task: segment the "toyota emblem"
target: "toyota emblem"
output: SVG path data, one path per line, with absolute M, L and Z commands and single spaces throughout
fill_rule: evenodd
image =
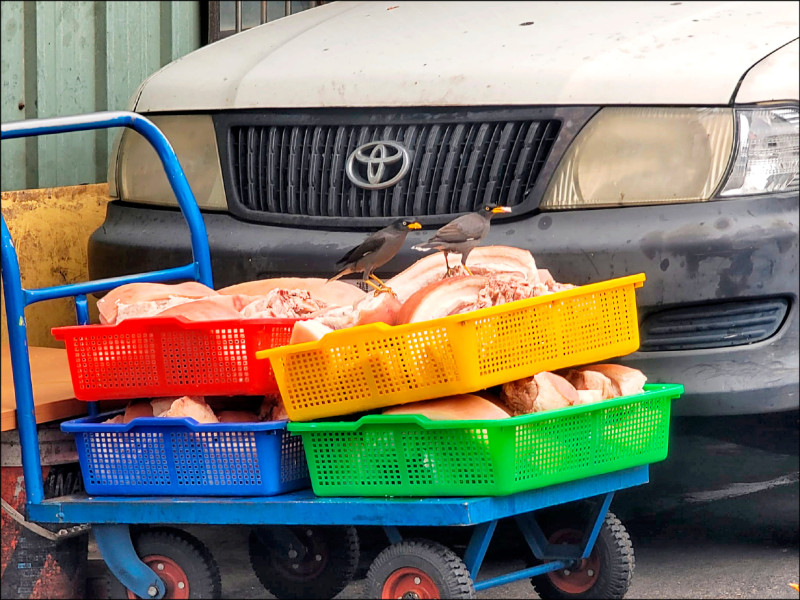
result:
M 400 143 L 393 141 L 378 141 L 366 143 L 358 147 L 349 155 L 346 165 L 346 173 L 351 182 L 362 188 L 372 190 L 382 189 L 392 186 L 404 177 L 410 168 L 411 162 L 408 150 Z

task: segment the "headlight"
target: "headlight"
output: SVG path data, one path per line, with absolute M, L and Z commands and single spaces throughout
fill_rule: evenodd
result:
M 162 131 L 172 146 L 183 169 L 198 205 L 202 209 L 227 210 L 213 121 L 209 115 L 183 115 L 155 116 L 145 115 Z M 112 157 L 109 180 L 112 196 L 115 190 L 122 200 L 140 203 L 176 206 L 177 200 L 167 178 L 161 162 L 156 152 L 147 140 L 133 130 L 125 128 L 119 141 L 116 160 Z
M 800 166 L 799 137 L 800 129 L 798 125 L 800 115 L 797 108 L 789 107 L 761 108 L 740 110 L 736 113 L 738 129 L 736 153 L 730 175 L 720 195 L 724 197 L 757 194 L 769 192 L 797 191 Z
M 731 156 L 734 134 L 733 110 L 722 108 L 611 107 L 602 109 L 584 128 L 565 154 L 551 181 L 540 206 L 543 210 L 707 201 L 719 186 Z
M 712 108 L 637 108 L 615 107 L 602 109 L 581 132 L 566 153 L 553 176 L 540 206 L 544 210 L 707 201 L 713 197 L 731 197 L 798 190 L 800 114 L 797 107 L 765 106 L 739 109 Z

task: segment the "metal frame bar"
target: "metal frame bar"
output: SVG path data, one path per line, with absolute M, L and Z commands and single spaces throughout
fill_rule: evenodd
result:
M 489 588 L 495 587 L 523 579 L 528 578 L 567 567 L 567 562 L 560 560 L 555 560 L 538 566 L 528 568 L 513 572 L 493 578 L 477 582 L 474 582 L 474 589 L 478 591 Z
M 160 282 L 179 279 L 194 279 L 213 288 L 213 280 L 207 234 L 201 214 L 182 168 L 168 140 L 154 124 L 143 116 L 127 111 L 109 111 L 57 118 L 24 120 L 2 125 L 0 129 L 0 140 L 68 132 L 123 127 L 132 128 L 148 140 L 159 156 L 182 213 L 190 229 L 193 262 L 187 265 L 164 270 L 66 285 L 35 289 L 23 289 L 17 255 L 6 222 L 2 218 L 2 281 L 7 313 L 8 330 L 22 459 L 28 510 L 44 501 L 44 496 L 27 339 L 25 307 L 36 302 L 72 296 L 76 296 L 76 310 L 78 323 L 87 324 L 89 320 L 85 294 L 108 290 L 126 283 L 141 282 Z M 90 414 L 97 412 L 96 403 L 89 403 L 87 408 Z
M 133 547 L 129 525 L 94 525 L 93 530 L 99 551 L 112 574 L 128 589 L 132 591 L 140 598 L 163 598 L 166 593 L 165 585 L 152 569 L 143 563 Z
M 498 520 L 496 519 L 491 521 L 476 525 L 465 552 L 464 558 L 464 562 L 471 575 L 473 581 L 476 579 L 492 537 L 495 531 Z
M 395 544 L 401 542 L 403 538 L 398 528 L 399 527 L 387 525 L 382 528 L 388 539 L 390 544 Z
M 605 497 L 602 503 L 595 511 L 589 523 L 593 523 L 592 529 L 587 531 L 583 541 L 583 551 L 581 555 L 581 559 L 587 559 L 590 555 L 603 524 L 611 502 L 615 492 L 609 492 Z
M 564 568 L 568 568 L 580 559 L 588 558 L 593 549 L 614 495 L 613 491 L 606 494 L 602 503 L 598 505 L 589 521 L 591 527 L 586 530 L 580 547 L 567 544 L 549 544 L 533 512 L 515 515 L 518 526 L 535 557 L 546 562 L 542 564 L 477 582 L 478 573 L 496 525 L 497 521 L 477 525 L 465 553 L 464 561 L 472 577 L 476 591 L 494 587 Z

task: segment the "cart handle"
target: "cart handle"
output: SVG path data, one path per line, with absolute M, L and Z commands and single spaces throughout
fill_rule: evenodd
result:
M 22 288 L 18 260 L 6 222 L 2 218 L 2 280 L 6 307 L 10 350 L 27 502 L 28 506 L 40 504 L 44 498 L 43 482 L 38 441 L 24 310 L 29 305 L 36 302 L 75 295 L 79 323 L 88 324 L 87 293 L 109 290 L 122 284 L 138 282 L 157 282 L 181 279 L 193 279 L 213 288 L 213 280 L 207 234 L 200 211 L 182 168 L 169 142 L 161 131 L 148 119 L 136 113 L 127 111 L 107 111 L 73 116 L 18 121 L 0 126 L 0 140 L 32 136 L 118 127 L 129 127 L 141 134 L 153 147 L 159 156 L 182 213 L 190 229 L 193 262 L 187 265 L 163 270 L 87 282 L 28 290 Z M 96 412 L 96 406 L 92 402 L 89 413 Z

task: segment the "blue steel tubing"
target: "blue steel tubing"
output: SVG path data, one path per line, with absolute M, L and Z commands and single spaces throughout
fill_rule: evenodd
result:
M 161 599 L 166 595 L 166 589 L 164 583 L 156 573 L 142 562 L 134 549 L 128 525 L 103 525 L 93 524 L 93 531 L 99 551 L 109 569 L 122 584 L 139 598 L 146 598 Z
M 605 521 L 605 518 L 612 500 L 614 496 L 614 492 L 609 492 L 605 497 L 602 504 L 597 512 L 596 518 L 591 531 L 584 541 L 584 549 L 581 558 L 586 559 L 590 556 L 599 533 Z
M 496 527 L 498 519 L 475 525 L 472 535 L 465 552 L 464 559 L 465 565 L 469 571 L 473 580 L 477 579 L 477 576 Z
M 474 582 L 474 589 L 477 591 L 499 586 L 523 579 L 532 577 L 567 567 L 567 562 L 560 560 L 556 560 L 537 566 L 528 568 L 478 582 Z
M 196 270 L 194 265 L 190 264 L 185 266 L 143 273 L 96 280 L 72 284 L 27 290 L 23 290 L 26 306 L 36 302 L 87 294 L 111 289 L 127 283 L 138 282 L 144 282 L 155 283 L 184 278 L 195 279 Z
M 159 282 L 184 278 L 196 280 L 213 289 L 213 280 L 207 234 L 200 210 L 174 151 L 166 138 L 151 121 L 136 113 L 124 111 L 109 111 L 84 115 L 20 121 L 1 125 L 0 140 L 59 133 L 119 127 L 130 127 L 146 138 L 157 152 L 191 234 L 193 262 L 185 266 L 139 274 L 60 286 L 28 290 L 22 289 L 18 259 L 6 222 L 2 218 L 2 278 L 7 314 L 9 340 L 23 468 L 28 506 L 40 504 L 44 498 L 40 456 L 38 443 L 24 309 L 32 303 L 76 295 L 76 309 L 79 324 L 88 324 L 88 311 L 85 294 L 112 289 L 125 283 L 142 282 Z M 89 414 L 97 414 L 97 405 L 93 402 L 87 406 Z
M 2 254 L 0 258 L 2 269 L 2 279 L 8 326 L 9 347 L 12 359 L 12 370 L 15 389 L 17 420 L 20 439 L 23 473 L 26 491 L 27 504 L 39 504 L 44 498 L 43 483 L 34 408 L 32 384 L 27 341 L 27 333 L 24 315 L 24 304 L 18 260 L 8 228 L 3 217 L 1 234 L 2 240 Z

